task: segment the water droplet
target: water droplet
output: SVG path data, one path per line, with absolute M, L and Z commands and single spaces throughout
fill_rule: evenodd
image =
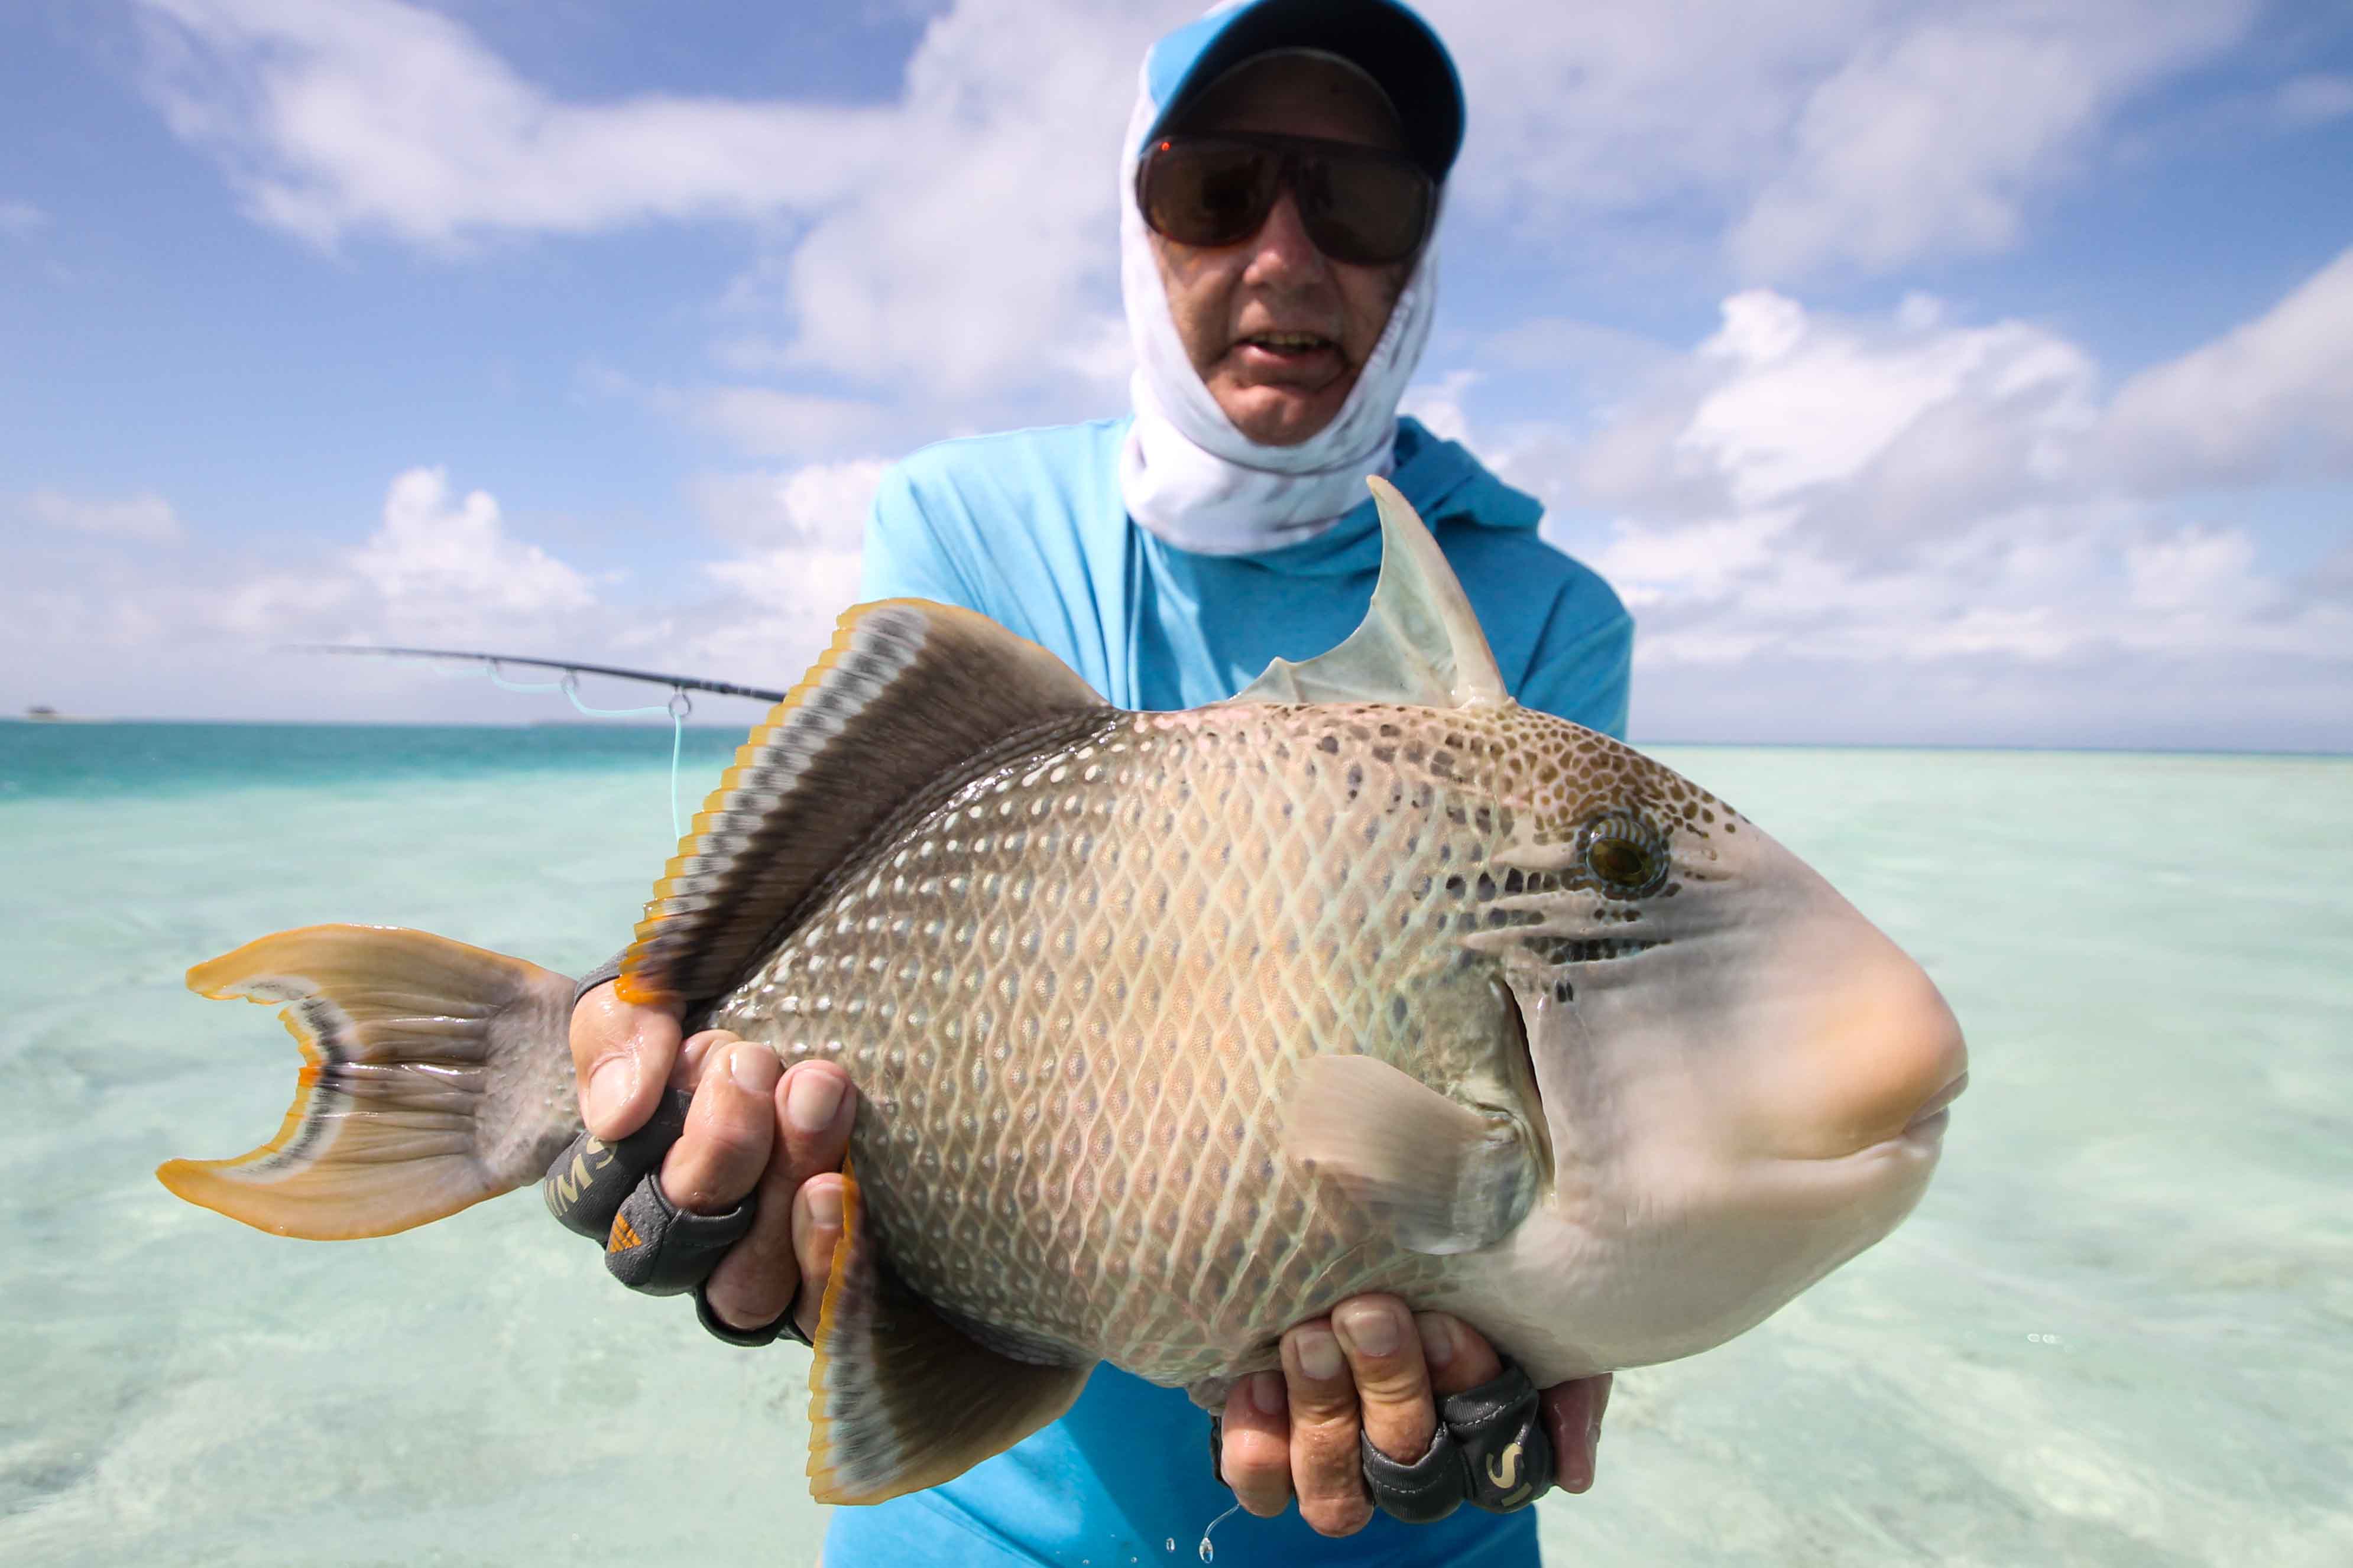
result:
M 1198 1549 L 1198 1560 L 1204 1563 L 1214 1563 L 1216 1552 L 1209 1538 L 1217 1526 L 1241 1510 L 1239 1502 L 1210 1522 L 1205 1530 Z

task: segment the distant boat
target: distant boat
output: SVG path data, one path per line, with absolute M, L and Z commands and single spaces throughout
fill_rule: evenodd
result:
M 54 708 L 46 704 L 35 704 L 26 709 L 26 719 L 36 721 L 56 721 L 64 717 Z

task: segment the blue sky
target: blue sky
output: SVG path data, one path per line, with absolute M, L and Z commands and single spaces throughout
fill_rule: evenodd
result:
M 863 502 L 882 463 L 938 437 L 1124 409 L 1113 180 L 1143 46 L 1198 6 L 1073 0 L 670 5 L 510 0 L 36 0 L 0 10 L 0 704 L 132 716 L 515 720 L 533 700 L 423 672 L 273 653 L 290 640 L 446 640 L 789 683 L 852 595 Z M 1409 405 L 1548 503 L 1547 535 L 1609 574 L 1638 613 L 1637 738 L 2353 749 L 2353 11 L 2333 2 L 1736 0 L 1529 8 L 1432 1 L 1470 91 L 1471 136 L 1449 200 L 1440 323 Z

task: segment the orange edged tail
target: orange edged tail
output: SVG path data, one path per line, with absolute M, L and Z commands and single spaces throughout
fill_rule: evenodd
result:
M 304 1058 L 293 1100 L 274 1139 L 235 1160 L 165 1162 L 155 1173 L 174 1195 L 268 1232 L 317 1240 L 383 1236 L 417 1226 L 536 1180 L 579 1129 L 567 1037 L 574 982 L 528 963 L 411 929 L 325 924 L 268 935 L 188 971 L 189 987 L 209 997 L 277 1005 Z

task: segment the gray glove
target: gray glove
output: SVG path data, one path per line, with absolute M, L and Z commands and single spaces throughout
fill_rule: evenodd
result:
M 1428 1523 L 1445 1519 L 1465 1500 L 1493 1513 L 1513 1512 L 1535 1501 L 1556 1484 L 1556 1456 L 1541 1415 L 1539 1393 L 1518 1365 L 1506 1361 L 1497 1378 L 1440 1401 L 1439 1426 L 1427 1453 L 1409 1465 L 1388 1458 L 1360 1432 L 1360 1468 L 1368 1494 L 1379 1508 L 1406 1523 Z M 1213 1474 L 1222 1486 L 1222 1418 L 1212 1414 L 1209 1436 Z
M 604 1244 L 607 1268 L 624 1285 L 652 1295 L 695 1292 L 698 1320 L 713 1335 L 733 1344 L 757 1348 L 786 1333 L 807 1344 L 790 1310 L 759 1331 L 738 1331 L 720 1321 L 711 1310 L 702 1286 L 722 1255 L 751 1228 L 754 1206 L 750 1197 L 721 1215 L 701 1215 L 676 1208 L 660 1187 L 658 1166 L 681 1133 L 692 1097 L 682 1090 L 669 1090 L 644 1128 L 610 1145 L 584 1131 L 558 1158 L 542 1184 L 549 1211 L 569 1230 Z
M 1556 1478 L 1556 1456 L 1541 1415 L 1539 1393 L 1518 1365 L 1506 1362 L 1501 1374 L 1484 1384 L 1447 1397 L 1441 1404 L 1440 1426 L 1427 1453 L 1411 1464 L 1402 1464 L 1382 1454 L 1366 1436 L 1360 1437 L 1360 1463 L 1374 1501 L 1386 1511 L 1407 1522 L 1431 1522 L 1446 1517 L 1464 1500 L 1492 1512 L 1509 1512 L 1528 1505 L 1552 1488 Z

